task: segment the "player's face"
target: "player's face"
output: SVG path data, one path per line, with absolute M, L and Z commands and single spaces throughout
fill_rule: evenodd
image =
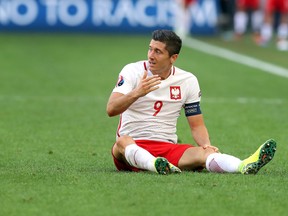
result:
M 161 77 L 165 79 L 166 78 L 170 75 L 170 70 L 172 65 L 176 59 L 178 55 L 176 54 L 175 54 L 170 57 L 168 52 L 165 47 L 166 47 L 166 45 L 160 41 L 156 41 L 152 39 L 149 45 L 148 56 L 149 65 L 149 69 L 153 74 L 157 74 L 161 76 Z

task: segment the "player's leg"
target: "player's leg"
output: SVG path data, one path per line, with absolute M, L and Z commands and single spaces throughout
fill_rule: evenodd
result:
M 234 15 L 234 21 L 233 19 L 234 25 L 234 31 L 236 39 L 241 37 L 246 31 L 247 30 L 248 18 L 247 10 L 249 6 L 249 1 L 245 0 L 237 0 L 236 3 L 236 11 Z
M 176 167 L 169 163 L 167 159 L 160 157 L 155 157 L 146 150 L 143 148 L 139 147 L 133 139 L 129 136 L 122 136 L 117 139 L 112 151 L 114 156 L 117 160 L 121 160 L 127 163 L 132 166 L 140 169 L 147 170 L 161 174 L 167 174 L 172 172 L 177 173 L 181 172 L 179 168 Z
M 276 143 L 272 138 L 260 146 L 254 154 L 246 159 L 242 161 L 238 158 L 231 155 L 219 153 L 214 152 L 211 148 L 204 149 L 200 147 L 188 148 L 184 153 L 179 161 L 178 166 L 180 169 L 193 170 L 200 168 L 206 168 L 208 171 L 213 172 L 224 173 L 222 172 L 235 173 L 240 172 L 244 174 L 255 174 L 264 166 L 271 161 L 274 156 L 276 149 Z
M 238 10 L 238 12 L 237 10 L 234 16 L 234 29 L 235 35 L 236 37 L 240 37 L 246 32 L 248 20 L 248 17 L 246 12 L 242 10 Z
M 284 4 L 284 0 L 282 1 L 281 14 L 281 18 L 280 23 L 277 29 L 277 48 L 280 50 L 284 51 L 288 50 L 288 40 L 287 42 L 288 35 L 288 0 L 286 0 L 286 2 L 287 4 Z
M 233 156 L 225 154 L 215 152 L 213 149 L 209 148 L 204 149 L 201 147 L 195 147 L 193 148 L 188 148 L 184 153 L 179 161 L 178 166 L 180 169 L 189 170 L 196 170 L 200 168 L 206 168 L 208 171 L 213 172 L 232 172 L 230 173 L 238 172 L 238 168 L 241 162 L 241 160 Z
M 263 22 L 263 14 L 261 10 L 255 9 L 252 13 L 251 22 L 252 20 L 252 27 L 253 33 L 257 33 L 259 34 L 261 27 L 261 26 Z
M 286 22 L 282 22 L 282 24 L 281 22 L 278 28 L 277 35 L 279 40 L 286 40 L 288 35 L 288 24 Z
M 136 145 L 135 141 L 130 137 L 128 136 L 122 136 L 117 139 L 117 140 L 114 146 L 113 147 L 113 154 L 116 159 L 119 160 L 123 161 L 132 166 L 135 167 L 146 170 L 155 171 L 156 171 L 155 167 L 154 166 L 155 157 L 150 154 L 149 152 L 144 149 L 143 149 Z
M 187 35 L 188 36 L 190 25 L 190 21 L 189 12 L 185 5 L 185 1 L 183 0 L 178 0 L 178 10 L 179 10 L 175 18 L 174 29 L 174 30 L 180 38 L 184 39 Z
M 273 29 L 272 25 L 274 21 L 273 16 L 274 18 L 275 7 L 274 3 L 275 4 L 273 0 L 267 0 L 266 3 L 265 7 L 264 20 L 262 25 L 260 29 L 260 37 L 258 41 L 257 42 L 258 45 L 265 46 L 271 39 L 273 35 Z
M 263 20 L 263 14 L 261 9 L 260 2 L 259 0 L 249 0 L 249 6 L 251 10 L 252 14 L 251 15 L 251 21 L 253 33 L 258 33 L 262 24 Z

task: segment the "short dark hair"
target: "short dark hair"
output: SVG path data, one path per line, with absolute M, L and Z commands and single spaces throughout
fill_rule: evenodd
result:
M 170 57 L 171 56 L 175 54 L 179 54 L 182 46 L 182 41 L 178 35 L 174 32 L 170 30 L 154 30 L 152 34 L 152 38 L 153 40 L 162 42 L 166 44 L 166 49 L 169 53 Z

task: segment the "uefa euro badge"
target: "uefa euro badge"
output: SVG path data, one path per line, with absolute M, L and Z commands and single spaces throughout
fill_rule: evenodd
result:
M 118 79 L 117 84 L 116 86 L 120 87 L 121 86 L 124 84 L 124 80 L 123 76 L 120 75 Z
M 176 100 L 180 100 L 181 98 L 181 91 L 180 86 L 170 86 L 170 98 Z

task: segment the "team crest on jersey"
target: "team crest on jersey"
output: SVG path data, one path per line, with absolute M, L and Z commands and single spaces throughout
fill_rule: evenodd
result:
M 180 100 L 181 98 L 181 91 L 180 86 L 170 86 L 170 98 L 176 100 Z
M 124 82 L 124 80 L 123 76 L 120 75 L 118 79 L 116 87 L 117 86 L 122 86 Z

